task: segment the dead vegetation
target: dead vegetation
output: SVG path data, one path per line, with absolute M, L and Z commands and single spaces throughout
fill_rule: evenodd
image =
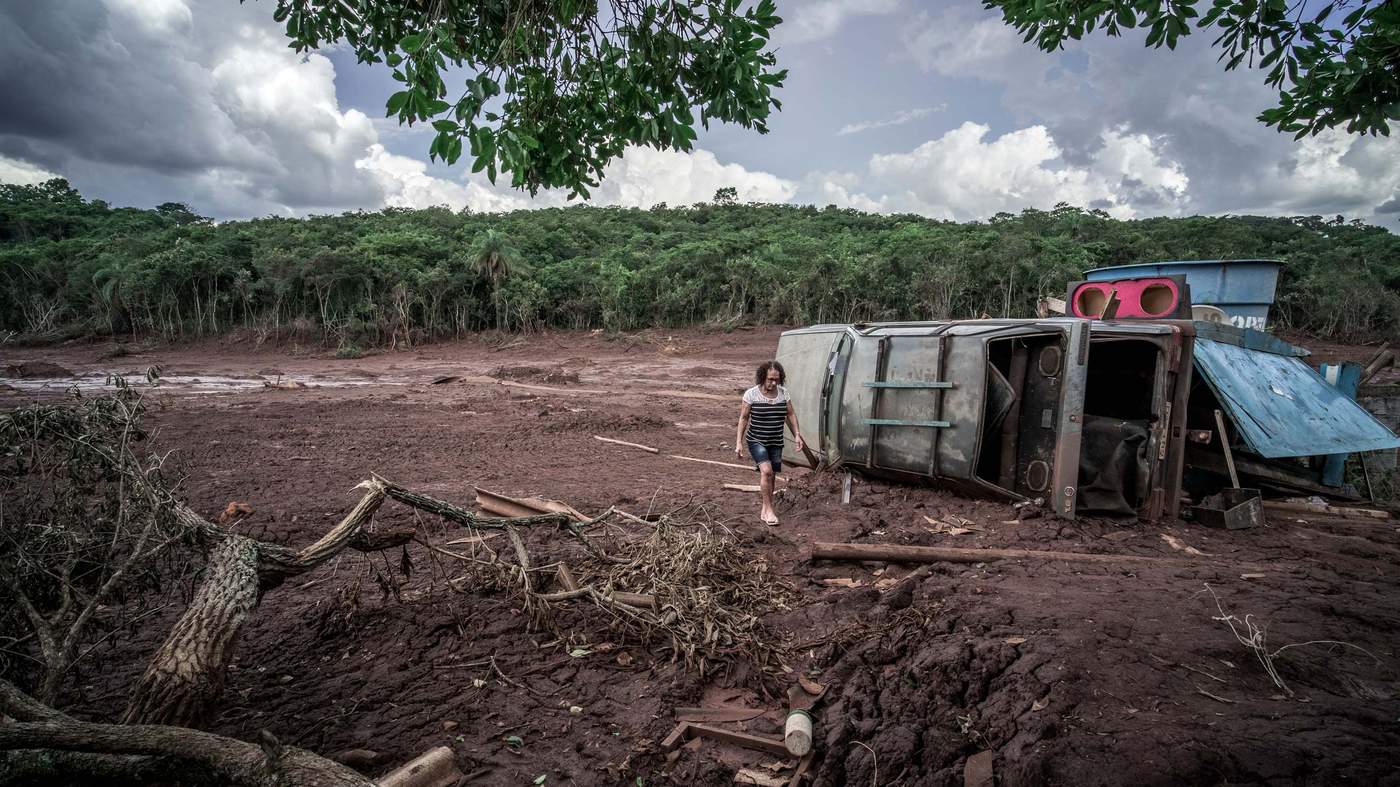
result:
M 1221 599 L 1207 582 L 1203 589 L 1213 598 L 1219 615 L 1212 618 L 1226 625 L 1237 642 L 1253 654 L 1275 687 L 1290 697 L 1294 696 L 1294 692 L 1285 681 L 1279 671 L 1278 657 L 1289 649 L 1316 646 L 1331 649 L 1352 649 L 1364 654 L 1380 665 L 1381 660 L 1373 653 L 1355 644 L 1336 640 L 1313 640 L 1288 644 L 1270 649 L 1267 639 L 1267 627 L 1259 622 L 1253 614 L 1246 614 L 1241 618 L 1227 611 Z
M 312 754 L 265 739 L 256 746 L 186 728 L 200 725 L 220 698 L 239 634 L 267 592 L 331 560 L 348 548 L 371 554 L 402 546 L 397 573 L 407 577 L 414 569 L 406 545 L 415 540 L 430 551 L 441 577 L 457 592 L 506 591 L 517 596 L 532 625 L 552 629 L 562 642 L 588 635 L 589 628 L 564 623 L 564 609 L 588 609 L 613 638 L 670 652 L 672 659 L 703 677 L 733 664 L 756 669 L 760 684 L 784 671 L 782 639 L 762 623 L 764 614 L 784 608 L 791 591 L 705 508 L 686 508 L 647 520 L 612 508 L 589 520 L 568 508 L 525 516 L 485 517 L 375 476 L 362 482 L 363 496 L 324 537 L 299 550 L 257 541 L 208 522 L 179 501 L 162 475 L 160 457 L 141 458 L 133 447 L 143 440 L 140 398 L 124 387 L 111 396 L 19 409 L 0 419 L 5 493 L 0 515 L 0 570 L 3 574 L 5 659 L 0 668 L 0 711 L 14 721 L 0 725 L 0 774 L 133 781 L 187 777 L 236 784 L 365 784 L 361 776 Z M 133 690 L 121 724 L 95 724 L 73 720 L 52 707 L 79 660 L 160 605 L 170 605 L 167 582 L 189 576 L 192 552 L 205 556 L 193 595 Z M 375 531 L 374 514 L 389 499 L 431 516 L 411 530 Z M 398 595 L 400 580 L 386 555 L 385 570 L 371 569 L 386 594 Z M 358 602 L 359 583 L 341 593 L 329 614 L 349 616 Z M 10 680 L 36 685 L 38 701 L 22 693 Z M 440 546 L 447 524 L 468 531 Z

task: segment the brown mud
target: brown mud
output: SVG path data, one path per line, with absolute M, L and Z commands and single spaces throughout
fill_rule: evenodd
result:
M 755 483 L 753 472 L 666 458 L 671 453 L 730 462 L 739 395 L 776 344 L 777 328 L 721 334 L 677 332 L 616 339 L 590 334 L 531 335 L 499 349 L 472 340 L 347 360 L 220 343 L 124 351 L 114 360 L 109 345 L 4 349 L 0 366 L 46 361 L 89 380 L 159 364 L 166 382 L 149 394 L 157 446 L 172 451 L 190 504 L 212 519 L 233 500 L 252 507 L 237 531 L 290 546 L 315 540 L 354 503 L 354 484 L 374 473 L 453 502 L 471 504 L 473 487 L 560 499 L 589 514 L 615 504 L 639 514 L 690 502 L 720 517 L 793 588 L 796 601 L 766 621 L 787 638 L 788 667 L 830 685 L 816 712 L 816 785 L 961 785 L 969 756 L 991 750 L 996 784 L 1400 784 L 1400 677 L 1395 654 L 1400 641 L 1400 522 L 1274 516 L 1262 530 L 1225 532 L 1183 523 L 1066 522 L 997 501 L 969 500 L 936 490 L 855 481 L 850 505 L 841 505 L 841 478 L 788 467 L 776 529 L 759 524 L 755 495 L 722 489 L 723 483 Z M 268 595 L 244 634 L 213 731 L 251 740 L 264 728 L 283 741 L 330 755 L 358 748 L 379 753 L 370 774 L 438 745 L 451 746 L 472 784 L 604 784 L 730 784 L 736 767 L 772 764 L 773 757 L 704 741 L 662 753 L 675 707 L 722 703 L 770 708 L 763 717 L 725 727 L 781 735 L 784 707 L 741 667 L 700 681 L 661 651 L 618 639 L 585 612 L 561 611 L 565 640 L 537 628 L 506 592 L 453 593 L 422 548 L 413 548 L 411 578 L 395 595 L 374 581 L 395 571 L 400 555 L 350 555 Z M 1158 558 L 1119 565 L 1032 560 L 917 566 L 811 560 L 814 540 L 1089 552 Z M 177 592 L 167 610 L 106 643 L 74 684 L 67 706 L 84 717 L 111 719 L 184 601 Z M 1222 619 L 1222 609 L 1264 629 L 1266 653 L 1297 642 L 1330 641 L 1276 652 L 1280 689 Z M 8 378 L 0 407 L 61 395 L 62 380 L 39 390 Z M 385 526 L 416 521 L 409 510 L 387 504 L 378 517 Z M 658 447 L 660 455 L 596 441 L 595 434 Z M 247 383 L 211 389 L 209 379 Z

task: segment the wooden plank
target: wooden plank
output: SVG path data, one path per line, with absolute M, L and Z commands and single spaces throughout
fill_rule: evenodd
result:
M 690 726 L 689 722 L 681 721 L 677 725 L 662 741 L 660 745 L 662 750 L 667 752 L 672 751 L 679 747 L 686 739 L 686 734 Z
M 1239 489 L 1240 485 L 1232 451 L 1229 442 L 1222 411 L 1217 408 L 1214 412 L 1215 421 L 1221 437 L 1220 441 L 1233 488 Z
M 714 460 L 676 455 L 666 455 L 671 458 L 737 469 L 747 470 L 755 473 L 758 469 L 752 465 L 739 464 Z M 783 476 L 774 476 L 778 481 L 787 481 L 788 479 Z
M 500 516 L 512 517 L 556 513 L 563 513 L 580 522 L 588 521 L 588 517 L 562 502 L 535 497 L 527 498 L 515 498 L 476 487 L 476 503 L 484 510 Z
M 722 489 L 733 491 L 747 492 L 751 493 L 761 491 L 761 487 L 758 485 L 722 483 Z
M 700 458 L 690 457 L 678 455 L 666 455 L 671 458 L 732 468 L 752 471 L 756 470 L 755 466 L 720 461 Z
M 727 706 L 716 707 L 678 707 L 674 709 L 674 716 L 680 721 L 703 723 L 708 722 L 731 722 L 748 721 L 764 714 L 767 709 Z
M 654 447 L 629 442 L 605 437 L 597 435 L 593 435 L 594 439 L 604 442 L 629 447 L 636 448 L 654 454 L 659 454 L 659 449 Z
M 690 723 L 683 734 L 687 738 L 703 737 L 764 752 L 785 759 L 790 756 L 783 741 L 779 739 L 763 737 L 701 724 Z
M 797 767 L 792 776 L 791 780 L 787 783 L 787 787 L 799 787 L 809 771 L 816 752 L 810 752 L 800 760 Z
M 1095 554 L 1013 549 L 932 547 L 889 544 L 867 544 L 815 542 L 812 555 L 814 559 L 908 562 L 916 563 L 933 562 L 977 563 L 1008 559 L 1035 559 L 1114 564 L 1129 562 L 1150 563 L 1172 563 L 1176 561 L 1159 557 L 1111 554 Z

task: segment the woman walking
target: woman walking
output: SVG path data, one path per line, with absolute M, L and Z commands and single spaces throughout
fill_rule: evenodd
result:
M 765 361 L 756 369 L 756 385 L 744 392 L 736 436 L 735 453 L 741 457 L 745 446 L 760 472 L 760 488 L 762 501 L 760 519 L 766 524 L 775 525 L 779 523 L 773 504 L 774 479 L 781 468 L 785 424 L 790 427 L 798 450 L 803 451 L 805 444 L 785 386 L 785 371 L 778 361 Z

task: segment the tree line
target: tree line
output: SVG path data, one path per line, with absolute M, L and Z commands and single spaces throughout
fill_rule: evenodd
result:
M 39 339 L 82 335 L 147 336 L 175 339 L 238 333 L 256 341 L 322 342 L 349 353 L 369 347 L 410 345 L 488 330 L 529 331 L 547 328 L 624 330 L 702 325 L 789 324 L 992 316 L 1030 316 L 1040 295 L 1063 295 L 1067 283 L 1096 267 L 1154 260 L 1260 258 L 1284 261 L 1273 323 L 1341 341 L 1400 334 L 1400 238 L 1387 230 L 1342 218 L 1230 216 L 1117 220 L 1100 211 L 1061 205 L 965 223 L 816 206 L 739 204 L 731 189 L 721 189 L 711 203 L 645 209 L 583 206 L 481 214 L 444 208 L 383 210 L 299 219 L 274 217 L 216 223 L 175 202 L 138 210 L 85 199 L 63 179 L 36 185 L 0 185 L 0 332 Z

